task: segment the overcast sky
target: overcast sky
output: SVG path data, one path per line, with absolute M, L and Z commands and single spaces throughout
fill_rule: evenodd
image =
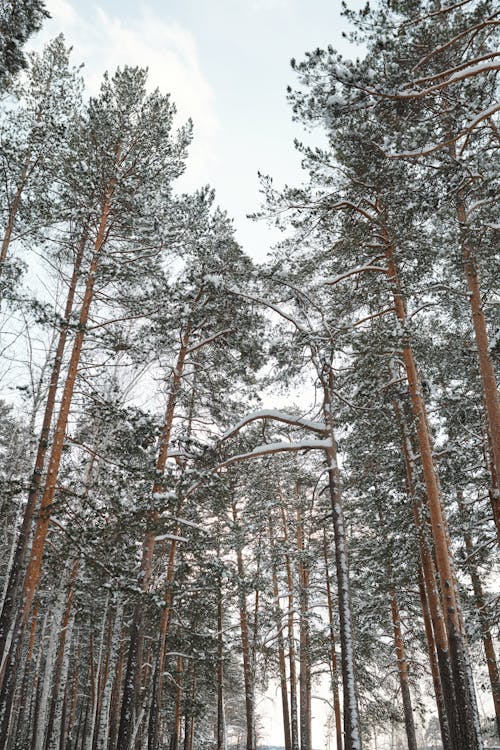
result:
M 95 4 L 86 0 L 45 0 L 52 17 L 30 44 L 39 50 L 46 41 L 62 31 L 73 49 L 74 64 L 85 63 L 84 74 L 90 94 L 97 92 L 103 72 L 125 64 L 149 67 L 151 86 L 170 93 L 178 108 L 180 121 L 192 117 L 194 124 L 194 138 L 186 174 L 179 183 L 183 190 L 193 190 L 208 183 L 216 189 L 217 201 L 234 219 L 238 239 L 248 253 L 257 259 L 264 259 L 277 235 L 264 224 L 251 222 L 245 216 L 260 207 L 258 171 L 272 175 L 277 185 L 301 182 L 300 158 L 293 148 L 293 137 L 305 137 L 300 126 L 292 124 L 290 109 L 286 101 L 286 85 L 295 85 L 295 75 L 289 66 L 291 57 L 301 60 L 306 51 L 331 44 L 349 57 L 357 56 L 341 35 L 347 27 L 340 15 L 340 0 L 150 0 L 146 4 L 135 0 L 103 0 Z M 281 718 L 268 695 L 259 699 L 258 712 L 264 716 L 262 742 L 283 744 Z M 318 749 L 327 747 L 324 730 L 327 713 L 324 699 L 313 700 L 313 746 Z M 349 7 L 361 7 L 365 0 L 348 0 Z M 328 698 L 328 691 L 316 688 L 312 691 Z

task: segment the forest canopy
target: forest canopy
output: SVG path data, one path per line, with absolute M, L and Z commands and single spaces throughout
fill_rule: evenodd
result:
M 280 175 L 261 175 L 262 207 L 253 217 L 281 230 L 265 261 L 257 264 L 236 240 L 233 222 L 208 184 L 188 193 L 177 187 L 189 161 L 194 125 L 180 122 L 172 96 L 148 85 L 148 70 L 127 65 L 105 74 L 94 97 L 61 34 L 39 52 L 26 52 L 25 43 L 49 15 L 42 0 L 0 2 L 0 323 L 0 750 L 256 750 L 264 743 L 258 700 L 273 693 L 285 750 L 312 750 L 316 702 L 328 705 L 327 735 L 338 750 L 396 747 L 477 750 L 500 745 L 500 678 L 498 664 L 498 547 L 500 540 L 500 406 L 496 373 L 500 351 L 498 220 L 498 10 L 491 0 L 377 0 L 356 11 L 343 4 L 356 60 L 326 46 L 290 62 L 289 115 L 303 127 L 301 183 L 282 186 Z M 320 147 L 307 141 L 313 128 L 325 136 Z

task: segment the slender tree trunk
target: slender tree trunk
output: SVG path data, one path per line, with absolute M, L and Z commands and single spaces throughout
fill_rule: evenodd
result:
M 290 721 L 292 750 L 299 750 L 299 727 L 298 716 L 297 695 L 296 688 L 297 684 L 296 663 L 294 621 L 294 585 L 290 557 L 288 549 L 288 534 L 287 521 L 285 511 L 285 505 L 282 498 L 281 508 L 282 526 L 285 546 L 286 550 L 285 555 L 285 562 L 287 579 L 288 595 L 288 639 L 289 663 L 290 685 Z
M 362 744 L 354 661 L 353 626 L 347 547 L 343 512 L 340 473 L 338 467 L 332 405 L 333 383 L 333 373 L 330 365 L 325 364 L 321 373 L 324 397 L 323 411 L 332 446 L 325 450 L 328 472 L 329 489 L 332 508 L 335 543 L 335 552 L 339 608 L 344 708 L 344 738 L 345 750 L 361 750 Z
M 122 631 L 123 619 L 123 598 L 120 592 L 116 597 L 116 603 L 114 620 L 108 652 L 108 663 L 107 674 L 103 690 L 100 714 L 96 732 L 97 746 L 98 750 L 107 750 L 111 719 L 110 712 L 113 684 L 117 668 L 120 636 Z
M 222 585 L 222 579 L 220 575 L 218 579 L 217 600 L 217 750 L 226 750 L 225 732 L 224 701 L 224 679 L 223 656 L 223 608 Z
M 143 630 L 143 602 L 138 602 L 134 610 L 122 703 L 118 736 L 118 743 L 120 750 L 129 750 L 133 717 L 133 707 L 136 701 L 140 671 L 140 652 L 142 648 Z M 185 360 L 188 352 L 192 327 L 188 326 L 182 337 L 181 345 L 172 377 L 172 381 L 166 409 L 162 433 L 159 443 L 155 470 L 156 476 L 152 489 L 153 497 L 163 491 L 163 477 L 166 465 L 176 404 L 181 388 Z M 153 675 L 152 703 L 150 711 L 149 730 L 149 750 L 156 750 L 158 744 L 159 718 L 161 710 L 161 700 L 163 664 L 163 657 L 169 613 L 166 606 L 162 615 L 159 654 L 158 658 L 161 662 Z M 158 517 L 158 511 L 154 510 L 148 514 L 147 529 L 143 544 L 143 550 L 139 577 L 141 589 L 146 592 L 149 588 Z M 172 558 L 172 576 L 175 558 L 176 544 L 172 539 L 169 559 Z
M 408 325 L 405 301 L 402 293 L 395 256 L 395 247 L 384 222 L 381 229 L 385 248 L 389 284 L 392 291 L 396 316 L 401 326 L 403 334 L 403 357 L 416 429 L 422 468 L 427 496 L 441 590 L 442 606 L 448 637 L 458 717 L 458 729 L 461 735 L 461 750 L 477 750 L 482 747 L 482 741 L 477 732 L 478 719 L 470 692 L 467 675 L 467 647 L 459 616 L 459 604 L 451 555 L 448 545 L 448 534 L 446 521 L 443 511 L 439 483 L 433 460 L 432 445 L 419 375 L 408 335 Z
M 405 652 L 405 648 L 401 625 L 399 609 L 394 587 L 391 587 L 389 594 L 390 599 L 396 657 L 397 658 L 398 672 L 402 696 L 406 736 L 408 745 L 408 750 L 417 750 L 417 744 L 409 684 L 408 665 Z
M 452 747 L 445 700 L 441 679 L 430 611 L 427 599 L 426 589 L 422 571 L 420 567 L 419 574 L 419 592 L 424 623 L 429 660 L 440 727 L 443 750 L 452 750 Z
M 78 698 L 80 650 L 80 638 L 77 637 L 73 655 L 73 672 L 71 682 L 70 700 L 66 728 L 66 740 L 65 747 L 69 749 L 72 747 L 73 732 L 75 724 Z
M 33 599 L 40 580 L 42 567 L 42 558 L 54 500 L 69 414 L 92 300 L 95 280 L 100 254 L 106 240 L 111 203 L 115 185 L 112 178 L 103 206 L 92 259 L 88 275 L 79 318 L 79 324 L 74 341 L 55 431 L 54 440 L 49 461 L 45 486 L 40 506 L 40 511 L 36 526 L 30 555 L 24 579 L 21 601 L 15 626 L 15 636 L 8 656 L 0 698 L 0 704 L 3 708 L 3 715 L 0 725 L 0 738 L 6 737 L 8 730 L 8 717 L 12 703 L 16 672 L 21 658 L 25 629 Z
M 414 489 L 419 483 L 411 431 L 402 399 L 396 398 L 393 403 L 397 421 L 401 432 L 402 450 L 405 466 L 407 492 L 412 504 L 413 517 L 417 536 L 420 564 L 419 580 L 421 601 L 431 669 L 442 738 L 443 750 L 453 750 L 459 741 L 458 724 L 451 666 L 449 658 L 448 639 L 443 617 L 436 580 L 436 573 L 431 550 L 422 517 L 423 502 Z M 392 377 L 396 376 L 396 372 L 391 372 Z M 451 732 L 450 722 L 453 728 Z
M 336 742 L 337 750 L 343 750 L 341 712 L 339 692 L 339 687 L 337 658 L 335 642 L 335 635 L 333 611 L 333 599 L 331 590 L 326 533 L 324 530 L 323 537 L 323 548 L 325 568 L 325 578 L 327 595 L 331 656 L 331 675 L 336 736 Z
M 42 750 L 46 736 L 48 712 L 48 707 L 51 688 L 54 684 L 54 678 L 57 660 L 56 657 L 64 620 L 65 610 L 68 609 L 68 617 L 71 605 L 71 597 L 69 600 L 69 608 L 67 608 L 67 600 L 65 596 L 65 588 L 64 581 L 66 578 L 66 571 L 65 571 L 62 584 L 59 590 L 55 604 L 49 638 L 48 646 L 46 650 L 44 672 L 37 721 L 33 728 L 33 747 L 37 750 Z M 66 634 L 64 631 L 64 639 Z
M 122 682 L 124 659 L 125 655 L 124 650 L 121 649 L 119 655 L 113 687 L 109 725 L 109 741 L 108 746 L 110 750 L 119 750 L 117 743 L 118 730 L 120 715 L 120 698 L 122 690 Z
M 278 658 L 280 677 L 280 685 L 282 704 L 283 726 L 284 732 L 285 750 L 292 750 L 292 745 L 290 725 L 290 716 L 287 685 L 286 662 L 282 623 L 282 611 L 280 605 L 279 587 L 278 583 L 276 559 L 276 551 L 274 547 L 274 530 L 272 520 L 270 516 L 269 525 L 269 531 L 270 545 L 272 560 L 272 572 L 273 594 L 275 601 L 275 615 L 278 649 Z
M 246 750 L 256 750 L 255 717 L 254 694 L 254 689 L 252 669 L 247 606 L 244 579 L 244 567 L 242 551 L 242 540 L 236 539 L 236 552 L 239 583 L 239 602 L 240 624 L 243 659 L 243 664 L 245 695 L 246 725 Z M 233 501 L 232 508 L 233 519 L 235 526 L 238 522 L 236 505 Z
M 176 676 L 176 682 L 175 703 L 171 738 L 170 743 L 170 750 L 179 750 L 181 714 L 182 687 L 183 673 L 182 656 L 178 655 L 177 657 Z
M 21 202 L 22 195 L 30 172 L 33 167 L 31 150 L 29 150 L 25 159 L 14 196 L 10 205 L 6 226 L 0 249 L 0 276 L 2 275 L 3 267 L 6 260 L 17 216 Z
M 304 546 L 303 518 L 301 510 L 297 507 L 297 540 L 299 595 L 299 605 L 300 611 L 299 626 L 300 634 L 299 639 L 300 649 L 299 654 L 300 718 L 301 750 L 312 750 L 311 743 L 311 679 L 309 645 L 309 605 L 308 601 L 309 573 Z
M 490 682 L 495 714 L 498 739 L 500 740 L 500 676 L 493 638 L 491 632 L 486 611 L 486 604 L 480 576 L 477 569 L 473 555 L 474 551 L 474 547 L 471 535 L 467 530 L 463 534 L 467 556 L 466 564 L 472 583 L 475 603 L 478 613 L 483 644 Z M 461 496 L 459 497 L 459 508 L 463 518 L 465 515 L 465 510 Z
M 77 577 L 79 566 L 79 561 L 77 558 L 73 563 L 69 578 L 66 599 L 66 603 L 60 630 L 57 654 L 53 675 L 52 686 L 52 693 L 45 737 L 45 748 L 48 750 L 52 745 L 52 735 L 56 718 L 56 713 L 60 692 L 61 679 L 65 657 L 66 641 L 72 606 L 74 593 L 74 585 Z
M 106 621 L 108 620 L 109 604 L 109 593 L 106 600 L 102 617 L 102 623 L 99 642 L 99 651 L 97 657 L 97 673 L 94 677 L 93 682 L 94 686 L 90 717 L 89 733 L 87 739 L 87 750 L 92 750 L 96 741 L 96 725 L 98 729 L 99 724 L 102 690 L 106 679 L 106 675 L 109 650 L 109 640 L 111 636 L 110 626 L 110 622 L 108 626 L 108 642 L 106 645 Z
M 466 207 L 466 190 L 464 186 L 456 192 L 456 215 L 460 232 L 460 240 L 464 269 L 468 291 L 468 298 L 472 315 L 472 320 L 475 338 L 487 424 L 487 432 L 492 460 L 491 473 L 492 491 L 490 495 L 492 500 L 493 514 L 497 530 L 497 537 L 500 544 L 500 401 L 493 363 L 489 351 L 488 334 L 481 296 L 479 271 L 474 246 L 473 236 L 469 224 Z M 456 160 L 456 146 L 453 142 L 449 147 L 452 158 Z
M 28 497 L 17 542 L 13 563 L 11 567 L 0 617 L 0 661 L 2 661 L 6 648 L 9 631 L 12 624 L 22 570 L 27 550 L 37 501 L 41 486 L 42 477 L 46 454 L 49 443 L 49 436 L 55 405 L 57 391 L 67 338 L 70 319 L 74 304 L 74 300 L 88 234 L 85 228 L 76 253 L 64 311 L 63 322 L 59 335 L 55 355 L 36 455 L 33 473 L 31 479 L 28 493 Z

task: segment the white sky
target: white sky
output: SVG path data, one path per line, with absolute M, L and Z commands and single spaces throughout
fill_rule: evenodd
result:
M 305 51 L 330 44 L 351 56 L 356 56 L 340 33 L 348 27 L 340 15 L 340 0 L 167 0 L 150 0 L 147 4 L 130 0 L 104 0 L 95 4 L 80 0 L 45 0 L 52 17 L 33 41 L 36 47 L 62 31 L 74 48 L 74 63 L 84 62 L 88 89 L 94 94 L 98 89 L 102 73 L 124 64 L 148 66 L 151 84 L 171 93 L 182 120 L 193 118 L 195 135 L 186 173 L 178 184 L 182 189 L 192 190 L 209 182 L 216 190 L 218 203 L 234 218 L 238 240 L 252 257 L 263 259 L 277 236 L 263 223 L 250 222 L 245 216 L 261 207 L 257 171 L 272 175 L 278 185 L 286 182 L 295 184 L 301 180 L 300 159 L 293 147 L 293 138 L 303 136 L 301 126 L 292 123 L 290 109 L 286 101 L 286 85 L 295 85 L 295 75 L 289 65 L 291 57 L 302 59 Z M 364 5 L 363 0 L 350 0 L 349 7 Z
M 186 173 L 178 184 L 182 190 L 191 190 L 208 183 L 216 189 L 217 201 L 234 219 L 238 239 L 247 253 L 260 260 L 264 258 L 277 235 L 264 224 L 251 222 L 245 216 L 261 207 L 257 171 L 272 175 L 277 185 L 301 181 L 300 159 L 293 147 L 293 139 L 304 137 L 300 126 L 293 124 L 286 98 L 286 85 L 295 85 L 295 76 L 289 64 L 292 57 L 302 60 L 305 51 L 330 44 L 352 58 L 357 56 L 340 34 L 348 28 L 340 15 L 340 0 L 150 0 L 147 4 L 130 0 L 104 0 L 95 4 L 80 0 L 45 0 L 51 16 L 30 46 L 40 49 L 46 41 L 62 31 L 74 49 L 73 63 L 85 62 L 84 74 L 89 92 L 96 94 L 103 72 L 125 64 L 149 67 L 151 85 L 171 94 L 178 108 L 181 122 L 190 117 L 194 120 L 194 138 Z M 259 701 L 258 710 L 263 719 L 262 743 L 283 745 L 279 700 L 272 704 L 270 692 Z M 313 747 L 328 747 L 324 734 L 326 706 L 323 700 L 313 700 Z M 349 7 L 361 7 L 365 0 L 349 0 Z

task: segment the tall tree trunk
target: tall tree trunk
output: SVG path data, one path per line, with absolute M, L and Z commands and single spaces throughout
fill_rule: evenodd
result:
M 176 683 L 175 700 L 173 722 L 169 750 L 179 750 L 180 731 L 181 719 L 181 711 L 183 672 L 182 658 L 179 654 L 177 657 L 176 674 Z
M 342 500 L 340 473 L 338 466 L 332 405 L 333 385 L 333 373 L 331 365 L 325 364 L 320 374 L 324 394 L 323 411 L 331 444 L 325 451 L 328 470 L 328 482 L 333 518 L 339 610 L 344 708 L 344 738 L 345 750 L 361 750 L 362 744 L 354 661 L 353 626 L 348 559 Z
M 468 659 L 465 637 L 460 620 L 458 594 L 451 555 L 448 545 L 447 523 L 444 515 L 438 478 L 433 459 L 432 444 L 419 374 L 409 339 L 406 306 L 401 287 L 395 255 L 395 245 L 389 233 L 383 210 L 379 207 L 381 221 L 381 232 L 384 243 L 389 285 L 392 292 L 396 316 L 401 326 L 403 335 L 403 357 L 416 429 L 422 468 L 427 496 L 441 590 L 442 608 L 448 637 L 458 718 L 458 729 L 461 735 L 461 750 L 479 750 L 482 746 L 482 740 L 477 731 L 478 719 L 470 690 L 467 674 L 467 663 Z
M 75 296 L 86 244 L 88 236 L 88 231 L 85 227 L 76 253 L 63 316 L 63 322 L 58 339 L 40 434 L 37 449 L 33 472 L 30 483 L 27 502 L 24 511 L 23 519 L 18 538 L 15 553 L 8 580 L 0 618 L 0 662 L 2 661 L 6 648 L 9 631 L 12 624 L 22 570 L 27 550 L 36 506 L 41 486 L 42 477 L 46 454 L 49 443 L 49 435 L 55 407 L 56 397 L 67 338 L 70 320 L 73 309 Z
M 405 652 L 405 648 L 401 625 L 399 609 L 394 587 L 391 587 L 389 593 L 393 627 L 393 631 L 399 678 L 402 696 L 405 728 L 408 746 L 408 750 L 417 750 L 417 744 L 409 684 L 408 665 Z
M 53 675 L 52 686 L 52 693 L 45 737 L 45 748 L 48 750 L 52 745 L 52 734 L 56 717 L 56 712 L 59 700 L 61 679 L 65 658 L 66 640 L 67 638 L 74 593 L 74 585 L 77 577 L 79 566 L 79 560 L 75 559 L 73 563 L 69 578 L 66 599 L 66 603 L 60 630 L 57 654 Z
M 278 659 L 280 678 L 280 682 L 285 750 L 292 750 L 292 743 L 290 725 L 290 716 L 288 696 L 285 652 L 282 619 L 283 614 L 280 605 L 279 587 L 278 583 L 276 557 L 276 551 L 274 545 L 274 529 L 271 515 L 269 522 L 269 534 L 272 564 L 272 574 L 273 594 L 275 602 L 275 616 L 278 650 Z
M 481 581 L 474 559 L 474 546 L 470 532 L 464 531 L 463 535 L 467 554 L 466 564 L 472 583 L 475 605 L 477 609 L 481 629 L 481 633 L 490 683 L 495 713 L 497 736 L 500 741 L 500 676 L 495 649 L 486 611 L 486 604 Z M 459 495 L 459 509 L 465 522 L 469 521 L 465 517 L 465 510 L 462 498 Z
M 129 750 L 133 723 L 133 710 L 137 697 L 143 635 L 143 606 L 141 601 L 135 606 L 131 629 L 130 642 L 122 701 L 118 739 L 119 750 Z M 173 369 L 171 387 L 167 403 L 162 432 L 159 443 L 155 471 L 156 476 L 152 489 L 153 497 L 164 490 L 163 477 L 166 465 L 176 404 L 181 388 L 185 360 L 188 352 L 192 328 L 188 326 L 182 337 L 176 365 Z M 153 510 L 148 514 L 146 534 L 143 543 L 142 557 L 139 578 L 141 588 L 145 593 L 149 589 L 152 563 L 158 519 L 158 510 Z M 158 745 L 159 717 L 161 709 L 161 702 L 163 653 L 160 653 L 161 668 L 156 666 L 153 678 L 152 701 L 149 725 L 149 750 L 156 750 Z M 160 641 L 160 652 L 164 652 L 164 643 L 168 626 L 169 608 L 166 606 L 162 615 Z M 176 544 L 172 539 L 168 564 L 172 558 L 172 576 L 175 558 Z
M 325 569 L 325 577 L 327 598 L 331 658 L 331 677 L 333 696 L 334 715 L 335 719 L 336 742 L 337 750 L 343 750 L 343 738 L 340 702 L 337 658 L 335 642 L 335 633 L 333 611 L 333 601 L 330 582 L 327 541 L 325 530 L 323 536 L 323 549 Z
M 226 750 L 225 729 L 224 704 L 224 686 L 223 645 L 223 607 L 222 584 L 222 578 L 219 574 L 218 580 L 217 597 L 217 746 L 216 750 Z M 187 732 L 187 726 L 185 731 Z
M 300 667 L 299 674 L 300 698 L 300 728 L 301 750 L 312 750 L 311 741 L 311 678 L 309 644 L 309 598 L 308 594 L 309 582 L 309 573 L 304 544 L 304 538 L 303 521 L 301 509 L 297 507 L 297 542 L 298 562 L 299 608 L 300 613 L 299 622 L 299 663 Z M 297 495 L 299 494 L 297 484 Z
M 487 434 L 492 459 L 491 474 L 492 491 L 490 495 L 492 501 L 493 513 L 497 531 L 497 537 L 500 544 L 500 402 L 493 363 L 489 351 L 488 334 L 481 296 L 479 272 L 475 251 L 473 237 L 468 219 L 466 207 L 466 187 L 461 187 L 456 194 L 456 215 L 459 227 L 462 256 L 474 331 L 487 424 Z M 452 158 L 456 159 L 456 143 L 451 143 L 449 148 Z
M 246 727 L 246 750 L 256 750 L 254 689 L 251 658 L 251 652 L 248 621 L 248 616 L 244 578 L 244 567 L 242 551 L 242 542 L 239 538 L 235 541 L 239 583 L 238 585 L 239 607 L 241 638 L 243 658 L 243 664 L 245 695 Z M 238 520 L 236 504 L 232 502 L 232 513 L 235 526 L 238 524 Z
M 288 616 L 287 620 L 288 640 L 289 669 L 290 679 L 290 721 L 292 750 L 299 750 L 299 726 L 298 717 L 297 694 L 296 688 L 297 684 L 294 621 L 294 586 L 290 555 L 288 549 L 288 531 L 284 500 L 282 497 L 281 508 L 282 527 L 285 547 L 285 562 L 287 579 L 288 597 Z
M 43 552 L 53 506 L 71 404 L 92 300 L 96 273 L 98 268 L 100 253 L 106 240 L 112 199 L 115 187 L 115 180 L 111 179 L 102 210 L 80 313 L 78 329 L 75 336 L 57 422 L 38 519 L 35 529 L 31 551 L 24 579 L 21 601 L 15 625 L 15 636 L 11 645 L 5 671 L 0 697 L 0 704 L 3 708 L 3 714 L 0 724 L 0 739 L 8 734 L 8 718 L 12 703 L 16 672 L 21 658 L 25 630 L 32 602 L 41 577 Z
M 96 732 L 97 746 L 98 750 L 107 750 L 110 730 L 110 724 L 112 720 L 110 713 L 113 685 L 116 674 L 119 652 L 120 638 L 122 630 L 123 620 L 123 611 L 124 607 L 122 594 L 119 591 L 116 597 L 115 612 L 113 626 L 108 653 L 108 663 L 107 674 L 103 689 L 100 714 Z
M 407 492 L 412 504 L 412 509 L 418 544 L 420 564 L 419 579 L 420 595 L 430 663 L 443 745 L 443 750 L 453 750 L 459 741 L 457 712 L 448 644 L 448 639 L 440 602 L 436 579 L 436 572 L 425 526 L 422 520 L 423 501 L 415 489 L 419 483 L 411 430 L 402 398 L 397 397 L 393 402 L 396 418 L 401 432 L 402 454 L 404 458 Z M 397 376 L 394 370 L 390 375 Z

